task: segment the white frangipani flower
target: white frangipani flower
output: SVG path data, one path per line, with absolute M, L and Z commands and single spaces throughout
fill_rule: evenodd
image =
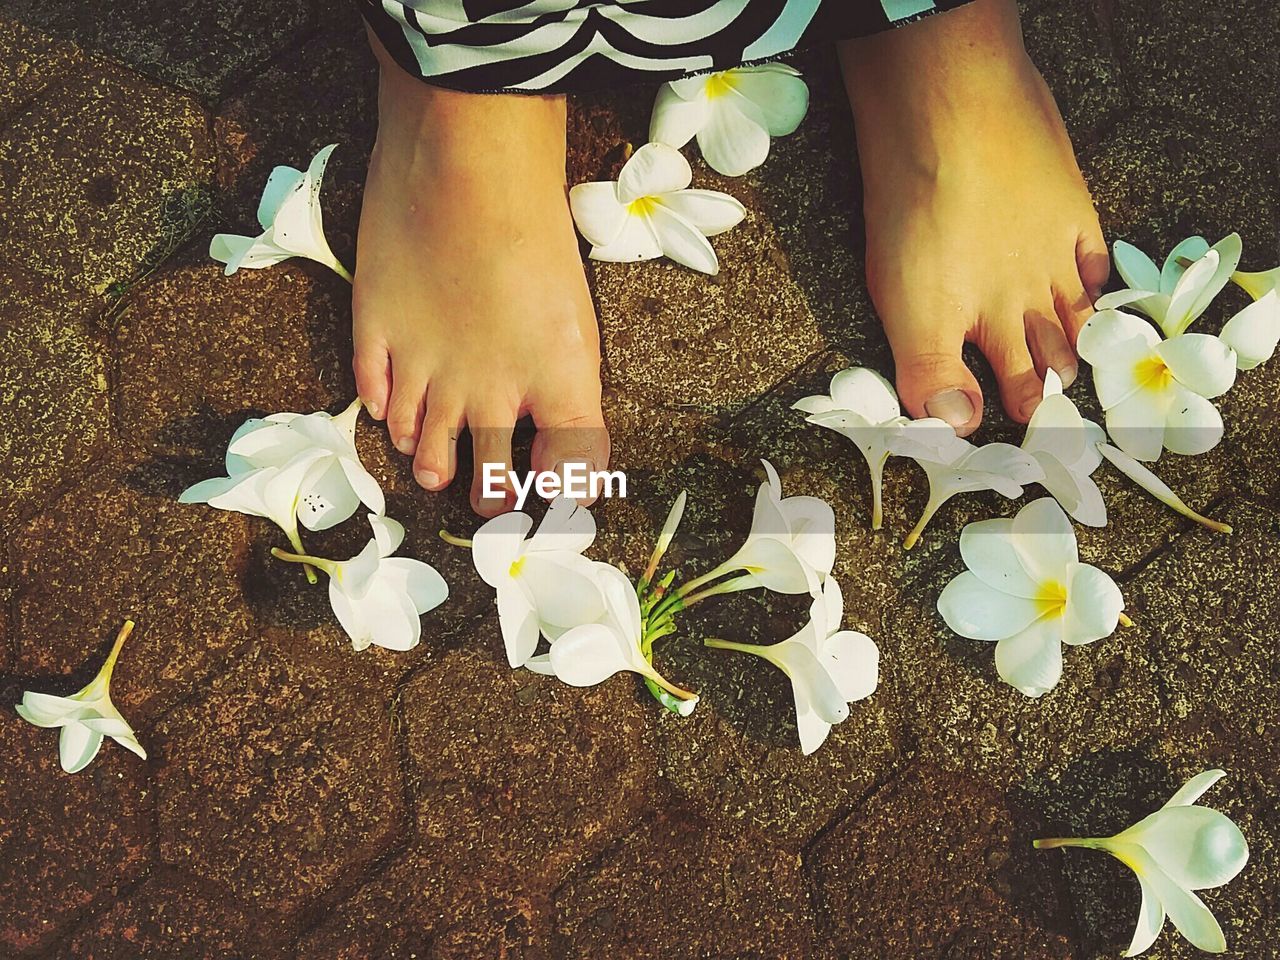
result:
M 1122 620 L 1123 598 L 1114 581 L 1100 569 L 1078 561 L 1076 537 L 1067 516 L 1053 499 L 1045 496 L 1024 506 L 1015 517 L 980 521 L 966 525 L 960 537 L 960 551 L 968 570 L 954 578 L 941 593 L 936 606 L 949 627 L 962 637 L 996 642 L 995 661 L 1000 677 L 1028 697 L 1039 697 L 1057 685 L 1062 673 L 1062 644 L 1082 645 L 1111 635 Z
M 60 727 L 59 750 L 60 765 L 66 773 L 78 773 L 95 758 L 105 737 L 109 737 L 144 760 L 148 755 L 138 742 L 133 730 L 110 700 L 110 682 L 119 654 L 135 625 L 133 621 L 127 619 L 118 634 L 112 649 L 96 677 L 80 691 L 68 697 L 61 697 L 30 691 L 24 692 L 22 702 L 15 707 L 18 714 L 33 725 L 46 728 Z
M 598 622 L 606 613 L 599 566 L 581 554 L 594 540 L 596 529 L 592 514 L 570 498 L 556 497 L 535 534 L 528 536 L 534 520 L 522 512 L 505 513 L 486 522 L 476 533 L 471 542 L 473 564 L 483 580 L 495 589 L 501 630 L 509 663 L 514 668 L 524 665 L 535 652 L 541 634 L 552 640 L 570 628 Z
M 1105 440 L 1105 433 L 1097 424 L 1083 418 L 1075 404 L 1063 394 L 1061 380 L 1055 370 L 1047 368 L 1044 381 L 1043 400 L 1031 417 L 1022 446 L 1036 461 L 1042 472 L 1039 482 L 1075 520 L 1086 525 L 1098 527 L 1105 526 L 1107 519 L 1105 503 L 1092 475 L 1103 459 L 1097 445 Z
M 648 143 L 636 150 L 623 167 L 617 180 L 577 184 L 568 192 L 571 211 L 579 232 L 593 245 L 589 257 L 601 261 L 632 262 L 665 257 L 706 274 L 718 274 L 719 262 L 707 238 L 728 231 L 745 217 L 745 207 L 734 198 L 720 192 L 688 188 L 693 176 L 688 161 L 674 148 L 661 143 Z
M 1164 448 L 1178 454 L 1202 454 L 1216 445 L 1224 434 L 1221 416 L 1210 400 L 1226 392 L 1234 383 L 1237 369 L 1235 352 L 1218 336 L 1182 333 L 1165 340 L 1144 320 L 1115 309 L 1096 313 L 1083 327 L 1076 342 L 1079 355 L 1093 366 L 1095 391 L 1106 413 L 1107 432 L 1123 450 L 1140 460 L 1156 461 Z
M 1235 352 L 1235 365 L 1241 370 L 1249 370 L 1270 359 L 1280 341 L 1280 291 L 1272 288 L 1236 314 L 1225 324 L 1219 335 L 1222 341 Z
M 1232 274 L 1231 281 L 1244 290 L 1255 300 L 1259 300 L 1269 292 L 1280 290 L 1280 265 L 1270 270 L 1257 272 L 1248 272 L 1238 271 Z
M 1006 443 L 993 443 L 977 446 L 957 436 L 948 424 L 945 432 L 932 421 L 912 421 L 892 444 L 891 454 L 913 458 L 925 472 L 929 483 L 929 495 L 919 520 L 903 541 L 905 550 L 914 547 L 930 520 L 946 501 L 957 494 L 991 489 L 1010 499 L 1020 497 L 1024 486 L 1042 479 L 1043 472 L 1032 454 Z
M 645 657 L 642 649 L 643 625 L 638 598 L 634 586 L 620 570 L 608 564 L 596 563 L 594 573 L 602 595 L 605 608 L 599 622 L 583 622 L 563 632 L 552 643 L 546 666 L 537 672 L 551 672 L 563 682 L 573 686 L 593 686 L 622 671 L 630 671 L 650 680 L 688 706 L 679 711 L 686 716 L 697 704 L 698 696 L 667 681 Z
M 363 550 L 350 560 L 340 561 L 289 553 L 274 547 L 273 556 L 290 562 L 305 563 L 325 571 L 329 577 L 329 599 L 336 617 L 358 651 L 373 645 L 397 651 L 410 650 L 419 643 L 421 634 L 421 615 L 440 605 L 448 598 L 448 585 L 434 568 L 419 560 L 391 556 L 403 541 L 405 532 L 401 523 L 384 516 L 368 514 L 373 536 Z
M 336 143 L 323 148 L 314 156 L 305 172 L 286 166 L 277 166 L 269 176 L 256 214 L 264 233 L 254 237 L 218 233 L 212 238 L 209 251 L 212 258 L 225 264 L 225 275 L 231 275 L 241 268 L 260 269 L 298 256 L 313 260 L 331 269 L 350 282 L 353 276 L 338 260 L 331 250 L 324 234 L 320 194 L 325 167 Z
M 1238 234 L 1232 233 L 1210 248 L 1202 237 L 1191 237 L 1177 245 L 1165 260 L 1161 270 L 1139 249 L 1123 241 L 1116 241 L 1113 246 L 1115 266 L 1129 287 L 1103 296 L 1095 304 L 1096 310 L 1105 311 L 1128 305 L 1154 320 L 1168 338 L 1178 337 L 1202 314 L 1230 280 L 1241 257 L 1242 245 Z
M 1122 832 L 1107 838 L 1053 838 L 1033 841 L 1037 849 L 1078 847 L 1106 851 L 1132 870 L 1140 883 L 1141 901 L 1135 934 L 1124 956 L 1136 956 L 1147 950 L 1159 935 L 1167 916 L 1190 943 L 1209 954 L 1226 952 L 1226 939 L 1216 918 L 1194 891 L 1219 887 L 1233 880 L 1245 866 L 1249 856 L 1248 843 L 1237 825 L 1219 811 L 1195 805 L 1196 801 L 1224 775 L 1224 770 L 1212 769 L 1195 776 L 1176 792 L 1163 807 Z
M 816 395 L 803 398 L 791 407 L 808 414 L 807 422 L 834 430 L 853 442 L 868 462 L 873 502 L 872 529 L 877 530 L 882 527 L 882 503 L 883 467 L 910 420 L 902 414 L 898 398 L 892 385 L 883 377 L 869 368 L 855 367 L 837 372 L 831 380 L 829 396 Z M 953 432 L 943 420 L 929 419 L 918 422 Z
M 825 741 L 832 725 L 842 722 L 849 716 L 848 704 L 869 697 L 878 684 L 879 651 L 874 642 L 862 633 L 840 629 L 843 612 L 843 597 L 835 578 L 828 578 L 811 606 L 809 622 L 792 637 L 772 645 L 746 644 L 714 639 L 704 640 L 705 646 L 752 654 L 768 661 L 784 672 L 791 681 L 797 714 L 798 731 L 803 754 L 811 754 Z
M 1230 525 L 1214 520 L 1195 511 L 1191 508 L 1153 472 L 1142 464 L 1119 449 L 1109 444 L 1101 443 L 1097 445 L 1098 451 L 1115 467 L 1149 493 L 1176 512 L 1193 520 L 1209 529 L 1222 533 L 1231 533 L 1233 529 Z
M 798 70 L 777 62 L 689 77 L 666 83 L 660 88 L 652 112 L 649 140 L 680 148 L 696 136 L 703 157 L 712 168 L 725 176 L 739 176 L 761 165 L 768 155 L 771 137 L 785 136 L 795 131 L 808 110 L 809 91 Z

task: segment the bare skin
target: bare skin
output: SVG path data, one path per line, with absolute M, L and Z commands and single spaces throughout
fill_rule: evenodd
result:
M 894 352 L 897 388 L 910 415 L 942 417 L 965 436 L 977 427 L 982 415 L 982 392 L 960 355 L 965 341 L 977 344 L 995 371 L 1005 411 L 1015 420 L 1025 423 L 1040 400 L 1045 369 L 1052 366 L 1067 384 L 1076 374 L 1075 338 L 1108 274 L 1109 260 L 1094 208 L 1053 98 L 1025 52 L 1013 0 L 977 0 L 969 5 L 887 33 L 841 44 L 840 54 L 855 120 L 865 193 L 868 285 Z
M 472 434 L 474 465 L 471 501 L 476 512 L 488 517 L 512 508 L 514 497 L 482 498 L 483 462 L 511 469 L 511 436 L 516 420 L 527 412 L 539 428 L 532 455 L 534 470 L 551 471 L 570 461 L 603 471 L 610 451 L 601 413 L 598 328 L 567 203 L 565 177 L 566 105 L 563 97 L 464 94 L 432 87 L 407 74 L 372 40 L 381 65 L 378 138 L 371 158 L 361 217 L 353 299 L 356 388 L 373 416 L 384 419 L 399 451 L 414 457 L 414 477 L 427 490 L 442 490 L 456 474 L 456 439 L 465 424 Z

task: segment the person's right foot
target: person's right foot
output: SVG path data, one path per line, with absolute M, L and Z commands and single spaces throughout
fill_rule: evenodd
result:
M 488 517 L 512 508 L 513 496 L 486 500 L 481 496 L 485 461 L 511 469 L 511 436 L 517 418 L 529 412 L 537 428 L 531 467 L 550 472 L 571 461 L 604 470 L 610 450 L 601 412 L 598 331 L 565 192 L 565 100 L 560 97 L 466 94 L 432 87 L 406 73 L 373 41 L 381 66 L 378 134 L 369 169 L 360 221 L 353 299 L 355 370 L 358 391 L 374 418 L 386 418 L 393 442 L 402 453 L 414 455 L 415 479 L 428 490 L 442 490 L 454 477 L 456 438 L 465 423 L 472 433 L 475 465 L 470 499 L 477 512 Z
M 968 5 L 895 30 L 843 44 L 840 51 L 855 120 L 865 193 L 868 286 L 894 352 L 898 393 L 911 416 L 940 416 L 965 435 L 977 428 L 983 411 L 980 387 L 960 355 L 966 340 L 980 347 L 995 372 L 1007 414 L 1025 423 L 1041 399 L 1045 369 L 1052 366 L 1068 384 L 1078 369 L 1073 343 L 1108 275 L 1109 260 L 1092 202 L 1053 98 L 1024 50 L 1014 0 L 976 0 Z

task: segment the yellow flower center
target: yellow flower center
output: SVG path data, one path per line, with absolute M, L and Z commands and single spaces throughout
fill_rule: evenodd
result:
M 736 84 L 730 71 L 711 74 L 708 78 L 705 85 L 705 94 L 709 100 L 724 96 L 734 91 Z
M 649 216 L 653 211 L 657 204 L 654 198 L 650 196 L 645 196 L 636 199 L 628 204 L 628 213 L 632 215 L 641 216 Z
M 1042 617 L 1046 616 L 1059 617 L 1064 614 L 1068 599 L 1068 592 L 1065 584 L 1055 581 L 1045 581 L 1040 586 L 1039 594 L 1035 601 Z
M 518 577 L 526 561 L 526 556 L 522 556 L 511 562 L 509 569 L 509 576 L 513 578 Z
M 1172 373 L 1165 362 L 1157 355 L 1153 354 L 1141 360 L 1135 365 L 1134 372 L 1135 378 L 1141 388 L 1154 391 L 1162 391 L 1168 388 L 1173 378 Z

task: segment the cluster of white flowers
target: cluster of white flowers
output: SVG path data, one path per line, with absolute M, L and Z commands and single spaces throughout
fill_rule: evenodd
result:
M 656 99 L 650 125 L 650 142 L 637 149 L 624 165 L 617 180 L 576 184 L 569 193 L 571 210 L 579 232 L 591 243 L 590 258 L 603 261 L 632 262 L 664 257 L 712 276 L 719 271 L 719 261 L 708 239 L 741 223 L 746 211 L 737 199 L 718 191 L 690 188 L 692 169 L 679 150 L 695 137 L 706 163 L 724 176 L 740 176 L 760 165 L 767 157 L 771 137 L 793 133 L 808 109 L 808 87 L 794 68 L 777 63 L 732 69 L 664 83 Z
M 793 637 L 769 647 L 707 639 L 706 645 L 755 654 L 777 665 L 792 681 L 802 750 L 807 754 L 821 746 L 831 726 L 848 717 L 848 703 L 870 696 L 878 683 L 878 650 L 866 635 L 840 629 L 843 612 L 842 594 L 831 573 L 835 560 L 834 513 L 824 501 L 811 497 L 784 497 L 777 471 L 765 460 L 766 481 L 758 491 L 751 529 L 744 544 L 728 559 L 710 571 L 677 586 L 674 571 L 656 580 L 658 568 L 678 528 L 686 500 L 683 492 L 673 506 L 642 577 L 635 585 L 618 567 L 584 557 L 597 532 L 592 514 L 567 498 L 556 498 L 535 533 L 530 516 L 512 512 L 487 521 L 469 541 L 446 535 L 448 541 L 470 547 L 477 572 L 493 589 L 509 665 L 553 676 L 573 686 L 592 686 L 624 670 L 641 675 L 656 697 L 672 711 L 688 716 L 698 701 L 697 695 L 666 680 L 653 665 L 653 643 L 675 631 L 675 615 L 706 598 L 756 588 L 814 597 L 809 623 Z M 543 639 L 550 644 L 547 653 L 536 653 Z

